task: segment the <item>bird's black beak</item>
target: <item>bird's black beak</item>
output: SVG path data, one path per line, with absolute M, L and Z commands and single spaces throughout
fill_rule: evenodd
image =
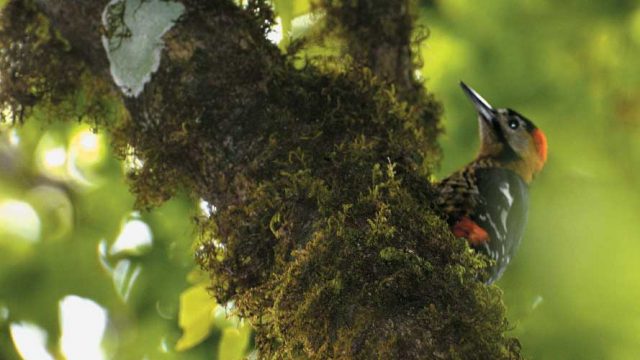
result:
M 491 105 L 479 94 L 474 90 L 461 81 L 460 84 L 463 90 L 470 99 L 478 112 L 482 117 L 488 124 L 492 125 L 495 117 L 495 111 Z

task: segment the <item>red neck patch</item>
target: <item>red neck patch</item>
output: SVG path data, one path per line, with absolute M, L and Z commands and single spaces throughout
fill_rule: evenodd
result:
M 547 139 L 544 133 L 539 129 L 535 129 L 532 134 L 536 148 L 538 154 L 543 164 L 546 162 L 547 158 Z

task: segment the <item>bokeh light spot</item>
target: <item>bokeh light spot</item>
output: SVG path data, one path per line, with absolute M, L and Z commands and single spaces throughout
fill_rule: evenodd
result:
M 131 255 L 139 255 L 149 250 L 152 245 L 152 234 L 148 225 L 144 222 L 140 220 L 134 219 L 126 222 L 123 226 L 119 235 L 110 250 L 110 254 L 113 255 L 125 253 Z
M 211 215 L 216 213 L 217 209 L 216 207 L 205 200 L 204 199 L 200 199 L 199 206 L 201 213 L 207 217 L 210 217 Z
M 282 21 L 280 17 L 276 17 L 275 22 L 273 26 L 267 35 L 267 39 L 276 45 L 280 43 L 283 37 L 283 32 Z
M 52 360 L 54 359 L 49 353 L 46 348 L 47 334 L 43 329 L 36 325 L 25 322 L 20 322 L 10 324 L 10 331 L 12 340 L 17 351 L 24 360 Z
M 62 147 L 58 147 L 53 149 L 46 151 L 44 155 L 44 165 L 48 168 L 54 168 L 59 167 L 64 165 L 66 161 L 66 150 Z
M 69 295 L 62 299 L 59 304 L 61 332 L 60 347 L 67 360 L 84 360 L 89 359 L 96 360 L 100 360 L 105 358 L 101 345 L 107 322 L 107 311 L 102 307 L 93 301 L 73 295 Z
M 35 155 L 37 169 L 47 176 L 59 180 L 66 180 L 67 176 L 66 170 L 67 156 L 67 152 L 63 142 L 53 135 L 49 133 L 45 133 L 41 138 L 36 148 Z
M 75 163 L 80 167 L 91 166 L 101 162 L 104 158 L 106 152 L 105 141 L 102 135 L 94 133 L 90 128 L 84 127 L 80 127 L 71 138 L 70 143 L 70 156 Z
M 31 205 L 23 201 L 11 200 L 0 201 L 0 235 L 9 235 L 32 243 L 40 240 L 41 226 L 40 218 Z

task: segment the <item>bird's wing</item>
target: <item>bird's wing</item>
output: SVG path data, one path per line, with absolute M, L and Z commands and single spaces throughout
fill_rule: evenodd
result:
M 476 170 L 477 182 L 480 197 L 472 219 L 489 233 L 489 241 L 479 245 L 477 249 L 484 252 L 496 262 L 491 271 L 490 283 L 499 279 L 508 264 L 515 253 L 522 239 L 527 219 L 528 203 L 528 188 L 526 183 L 513 171 L 501 168 L 488 168 Z

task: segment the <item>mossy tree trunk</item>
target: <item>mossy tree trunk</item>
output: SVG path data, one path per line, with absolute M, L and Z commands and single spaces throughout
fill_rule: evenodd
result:
M 14 0 L 2 11 L 0 100 L 15 119 L 28 118 L 33 109 L 46 109 L 52 118 L 79 118 L 111 133 L 115 150 L 123 156 L 132 151 L 145 164 L 129 178 L 140 208 L 156 206 L 180 190 L 216 205 L 218 210 L 211 218 L 197 220 L 203 243 L 196 255 L 202 267 L 210 272 L 213 293 L 221 302 L 233 300 L 240 315 L 249 319 L 257 331 L 256 342 L 262 358 L 426 359 L 433 358 L 493 359 L 520 358 L 518 341 L 504 336 L 507 325 L 499 289 L 479 282 L 484 264 L 461 239 L 455 239 L 432 207 L 432 187 L 427 176 L 440 157 L 436 141 L 440 106 L 414 76 L 416 60 L 412 52 L 415 40 L 411 2 L 371 0 L 343 1 L 318 0 L 314 11 L 324 14 L 324 27 L 285 54 L 264 38 L 273 22 L 273 12 L 264 0 L 252 0 L 242 9 L 229 0 L 182 0 L 186 12 L 166 35 L 160 67 L 138 97 L 124 97 L 111 82 L 108 60 L 99 38 L 108 31 L 100 23 L 105 1 L 44 0 L 40 1 Z M 301 58 L 300 48 L 339 43 L 339 56 Z

